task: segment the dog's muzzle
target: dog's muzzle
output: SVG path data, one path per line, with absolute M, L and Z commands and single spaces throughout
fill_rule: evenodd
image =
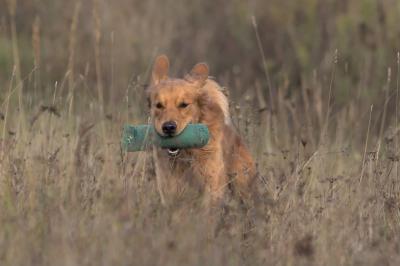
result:
M 180 149 L 174 148 L 169 148 L 171 149 L 167 149 L 168 155 L 172 157 L 175 157 L 179 155 L 180 151 Z

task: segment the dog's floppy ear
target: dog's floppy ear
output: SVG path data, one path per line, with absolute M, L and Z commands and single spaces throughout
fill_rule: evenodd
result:
M 205 63 L 199 63 L 195 65 L 191 71 L 190 74 L 186 75 L 185 79 L 190 82 L 195 83 L 196 83 L 201 87 L 204 85 L 208 77 L 209 73 L 209 68 L 207 64 Z
M 161 55 L 157 57 L 153 66 L 152 72 L 151 85 L 156 85 L 162 81 L 168 78 L 169 66 L 169 60 L 167 56 L 165 55 Z

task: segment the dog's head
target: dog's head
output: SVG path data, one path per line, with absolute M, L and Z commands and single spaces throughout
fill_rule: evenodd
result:
M 189 123 L 198 123 L 200 118 L 200 102 L 201 94 L 200 90 L 205 84 L 207 80 L 209 71 L 208 66 L 204 63 L 200 63 L 194 66 L 190 73 L 183 79 L 173 79 L 168 77 L 169 65 L 169 59 L 164 55 L 157 57 L 153 67 L 151 84 L 147 91 L 151 115 L 156 131 L 163 136 L 172 136 L 179 135 Z

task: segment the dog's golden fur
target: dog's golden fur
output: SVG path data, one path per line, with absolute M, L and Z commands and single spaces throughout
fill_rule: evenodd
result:
M 151 84 L 147 90 L 152 121 L 157 132 L 164 135 L 162 127 L 165 122 L 172 121 L 176 123 L 176 136 L 190 123 L 202 123 L 208 126 L 210 134 L 210 139 L 207 145 L 199 149 L 190 149 L 181 151 L 176 157 L 171 157 L 166 150 L 153 147 L 153 154 L 155 162 L 158 187 L 162 202 L 167 204 L 171 198 L 179 195 L 189 182 L 205 190 L 205 195 L 209 202 L 216 202 L 223 197 L 227 187 L 233 187 L 234 191 L 244 200 L 250 198 L 252 193 L 252 185 L 256 172 L 254 162 L 248 150 L 239 136 L 235 132 L 230 120 L 228 101 L 221 88 L 216 82 L 208 78 L 209 69 L 207 65 L 203 63 L 197 64 L 188 75 L 181 79 L 168 78 L 169 60 L 164 55 L 157 58 L 153 67 Z

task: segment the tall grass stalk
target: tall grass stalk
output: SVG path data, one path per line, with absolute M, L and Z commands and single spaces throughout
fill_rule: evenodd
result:
M 391 68 L 388 68 L 387 73 L 387 81 L 383 89 L 384 89 L 385 96 L 384 99 L 383 111 L 382 115 L 378 138 L 377 153 L 377 163 L 379 160 L 381 145 L 385 127 L 385 123 L 386 119 L 387 111 L 388 104 L 390 100 L 390 93 L 391 73 Z
M 12 95 L 13 91 L 12 90 L 15 77 L 16 73 L 16 67 L 14 66 L 11 77 L 9 81 L 9 85 L 4 104 L 5 104 L 5 108 L 3 126 L 2 132 L 0 161 L 3 162 L 6 142 L 6 137 L 7 127 L 9 115 L 9 109 L 10 99 Z M 2 169 L 1 165 L 0 170 L 0 174 Z
M 400 75 L 400 52 L 397 52 L 397 68 L 396 87 L 396 97 L 395 110 L 396 114 L 395 115 L 395 126 L 396 124 L 395 132 L 400 132 L 399 121 L 399 104 L 400 97 L 399 99 Z M 395 165 L 396 165 L 396 175 L 398 181 L 399 179 L 400 171 L 399 162 L 400 158 L 399 145 L 399 136 L 395 135 L 395 142 L 396 148 L 395 146 L 395 151 L 397 158 Z
M 93 9 L 94 35 L 95 39 L 94 40 L 95 64 L 97 85 L 98 103 L 98 108 L 100 117 L 102 132 L 103 140 L 105 155 L 108 155 L 107 133 L 104 118 L 105 115 L 104 110 L 104 99 L 103 82 L 101 62 L 101 39 L 102 35 L 101 24 L 101 20 L 99 12 L 99 0 L 93 0 Z
M 34 77 L 34 97 L 36 96 L 35 94 L 37 93 L 41 85 L 40 76 L 41 71 L 39 71 L 39 70 L 41 63 L 41 48 L 40 27 L 40 17 L 38 16 L 37 15 L 32 26 L 32 43 L 34 59 L 34 70 L 35 68 Z
M 11 33 L 12 45 L 13 58 L 15 69 L 15 75 L 18 97 L 19 122 L 18 125 L 18 135 L 23 138 L 24 127 L 26 119 L 24 118 L 26 117 L 24 108 L 23 99 L 23 88 L 24 86 L 22 78 L 20 60 L 20 55 L 18 45 L 18 38 L 16 22 L 16 16 L 17 0 L 8 0 L 8 5 L 10 20 L 10 29 Z
M 271 123 L 270 128 L 271 126 L 271 133 L 273 141 L 276 145 L 277 141 L 277 138 L 275 130 L 276 124 L 276 117 L 274 113 L 276 111 L 274 103 L 274 94 L 271 79 L 269 74 L 267 62 L 259 32 L 257 22 L 255 17 L 254 15 L 251 17 L 252 21 L 252 25 L 254 29 L 256 37 L 257 43 L 258 48 L 261 55 L 262 63 L 264 72 L 267 82 L 269 94 L 269 105 L 270 103 L 269 110 L 270 110 L 269 114 Z
M 331 77 L 329 85 L 329 90 L 327 103 L 327 107 L 325 120 L 323 128 L 321 132 L 321 143 L 325 141 L 328 136 L 327 137 L 329 126 L 329 122 L 331 109 L 332 101 L 332 91 L 333 89 L 336 72 L 336 68 L 338 61 L 338 51 L 336 48 L 334 56 L 333 66 L 331 74 Z
M 368 124 L 366 138 L 364 148 L 363 157 L 362 161 L 361 172 L 359 182 L 361 183 L 363 179 L 365 168 L 366 159 L 367 155 L 367 150 L 369 141 L 370 129 L 372 117 L 373 107 L 373 105 L 371 105 L 370 110 Z
M 67 70 L 68 76 L 69 102 L 69 116 L 72 116 L 74 101 L 75 78 L 75 58 L 76 44 L 77 32 L 77 28 L 79 21 L 79 16 L 81 8 L 81 2 L 82 1 L 78 0 L 75 4 L 72 20 L 70 27 L 69 38 L 69 54 Z

